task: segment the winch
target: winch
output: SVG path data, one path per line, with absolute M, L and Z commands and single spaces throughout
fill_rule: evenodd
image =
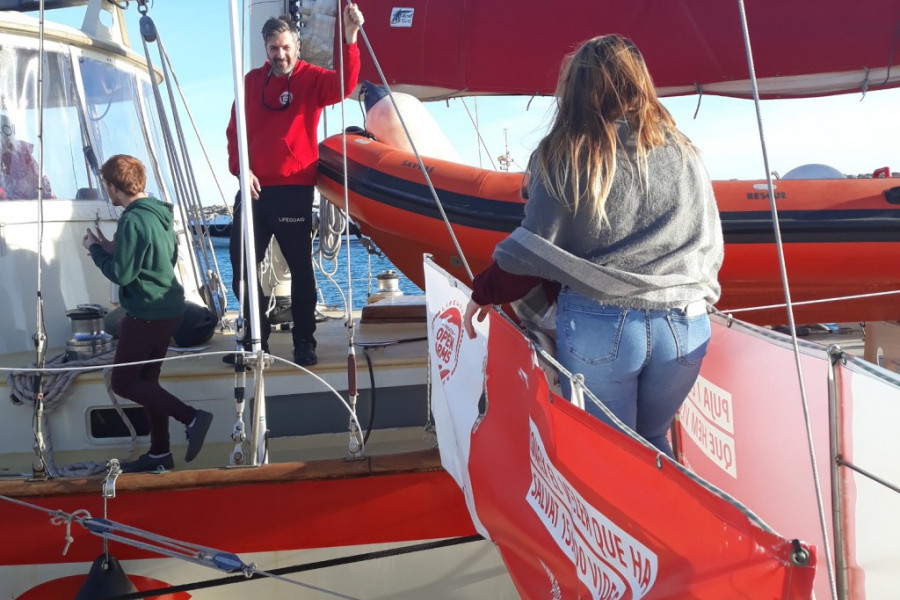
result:
M 73 336 L 66 344 L 66 361 L 77 361 L 89 359 L 113 350 L 113 337 L 103 329 L 103 317 L 107 312 L 105 308 L 97 304 L 79 304 L 77 308 L 67 311 L 66 316 L 70 318 Z
M 367 299 L 367 303 L 371 304 L 385 298 L 392 297 L 403 296 L 403 292 L 399 286 L 399 277 L 396 271 L 389 269 L 384 271 L 376 276 L 378 290 Z

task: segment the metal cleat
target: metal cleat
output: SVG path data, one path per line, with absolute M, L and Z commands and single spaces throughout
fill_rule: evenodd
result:
M 102 483 L 102 498 L 116 498 L 116 492 L 115 487 L 118 476 L 122 474 L 119 460 L 116 457 L 107 461 L 107 472 Z

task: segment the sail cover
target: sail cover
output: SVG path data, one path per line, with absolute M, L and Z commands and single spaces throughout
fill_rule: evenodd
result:
M 740 505 L 661 455 L 656 450 L 606 426 L 553 393 L 531 347 L 512 325 L 495 316 L 478 326 L 479 336 L 471 341 L 461 329 L 461 317 L 467 297 L 459 283 L 430 262 L 425 261 L 433 403 L 442 459 L 464 491 L 478 530 L 495 542 L 522 598 L 588 598 L 608 600 L 650 598 L 810 598 L 815 572 L 815 548 L 780 537 Z M 792 562 L 796 549 L 809 554 L 805 567 Z
M 506 2 L 495 0 L 412 0 L 406 1 L 366 0 L 364 29 L 390 86 L 424 99 L 473 94 L 552 95 L 563 56 L 583 41 L 599 34 L 617 33 L 631 38 L 643 53 L 660 95 L 679 95 L 699 92 L 739 97 L 752 96 L 738 0 L 582 0 L 559 2 L 529 0 Z M 897 47 L 900 22 L 900 3 L 895 0 L 868 0 L 864 3 L 803 0 L 749 0 L 744 4 L 761 97 L 804 97 L 900 86 L 900 63 Z M 363 60 L 361 80 L 381 81 L 372 60 Z

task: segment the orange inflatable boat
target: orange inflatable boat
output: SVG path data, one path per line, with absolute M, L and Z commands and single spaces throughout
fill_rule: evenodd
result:
M 900 320 L 900 295 L 878 295 L 818 303 L 805 302 L 882 293 L 900 289 L 900 179 L 880 178 L 876 179 L 776 180 L 775 191 L 789 284 L 797 323 L 888 320 Z M 408 278 L 423 287 L 422 253 L 431 253 L 439 264 L 465 282 L 467 274 L 413 154 L 379 142 L 361 133 L 348 134 L 347 159 L 350 214 L 363 233 L 371 238 Z M 741 312 L 737 309 L 784 304 L 785 299 L 778 262 L 767 188 L 765 181 L 715 181 L 714 187 L 721 214 L 726 248 L 720 279 L 724 291 L 716 308 L 752 323 L 777 325 L 789 322 L 784 307 Z M 427 157 L 424 162 L 468 263 L 475 274 L 490 264 L 494 247 L 522 221 L 524 201 L 520 193 L 522 174 L 491 171 Z M 344 206 L 342 143 L 340 134 L 321 142 L 318 189 L 333 204 Z

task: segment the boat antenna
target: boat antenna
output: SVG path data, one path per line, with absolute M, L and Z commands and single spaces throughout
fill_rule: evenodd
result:
M 762 156 L 764 163 L 770 208 L 778 258 L 794 355 L 807 437 L 812 475 L 814 483 L 819 517 L 831 594 L 833 600 L 838 600 L 832 551 L 830 546 L 821 485 L 819 477 L 810 416 L 808 399 L 805 385 L 794 317 L 783 246 L 776 202 L 775 188 L 769 163 L 761 112 L 761 106 L 750 39 L 749 29 L 744 0 L 738 0 L 738 5 L 752 92 L 756 113 Z M 840 525 L 835 523 L 836 529 Z

